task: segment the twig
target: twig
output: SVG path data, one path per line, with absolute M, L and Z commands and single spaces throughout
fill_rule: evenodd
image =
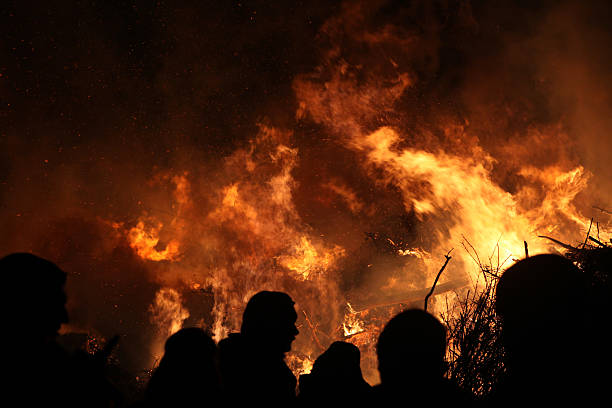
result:
M 446 260 L 445 262 L 439 271 L 429 292 L 425 297 L 424 302 L 424 310 L 427 311 L 428 303 L 428 301 L 430 297 L 433 293 L 435 289 L 435 287 L 442 273 L 451 259 L 450 254 L 451 253 L 453 249 L 451 249 L 445 256 Z
M 564 243 L 553 238 L 546 236 L 542 236 L 544 235 L 537 237 L 547 239 L 559 245 L 568 250 L 574 250 L 577 248 L 575 248 L 570 245 Z
M 588 240 L 589 239 L 596 243 L 602 247 L 606 247 L 607 245 L 596 239 L 590 236 L 588 236 Z
M 612 215 L 612 211 L 607 210 L 596 206 L 593 206 L 593 208 L 598 210 L 604 213 L 606 213 Z
M 312 333 L 313 338 L 318 346 L 319 346 L 321 350 L 325 349 L 321 344 L 319 340 L 318 340 L 316 327 L 313 325 L 307 313 L 303 309 L 303 313 L 305 317 L 306 321 L 310 328 Z
M 356 301 L 351 303 L 355 312 L 364 312 L 373 309 L 401 304 L 413 304 L 415 301 L 421 303 L 425 295 L 429 292 L 430 287 L 401 293 L 394 296 L 388 296 L 382 299 L 373 300 L 373 297 L 360 302 Z M 442 284 L 438 284 L 436 287 L 437 294 L 454 291 L 455 289 L 465 287 L 469 282 L 466 280 L 458 279 L 456 280 L 451 280 Z
M 593 221 L 593 218 L 591 218 L 590 223 L 586 236 L 585 240 L 583 244 L 583 248 L 586 247 L 590 233 Z
M 509 259 L 511 258 L 511 255 L 508 255 L 501 264 L 500 267 L 499 267 L 497 272 L 499 272 L 499 268 L 500 270 L 501 268 L 508 260 Z M 490 273 L 491 274 L 496 278 L 499 278 L 499 276 L 498 274 L 494 274 Z
M 463 247 L 470 256 L 478 266 L 482 269 L 482 265 L 477 252 L 476 250 L 468 240 L 462 234 L 463 241 L 461 242 Z M 468 244 L 475 254 L 473 256 L 472 254 L 465 244 L 466 243 Z
M 499 257 L 499 242 L 501 238 L 501 233 L 497 241 L 495 246 L 494 246 L 490 257 L 489 258 L 489 263 L 492 264 L 492 259 L 495 253 L 495 252 L 497 248 L 498 254 L 498 259 Z
M 499 240 L 498 241 L 496 245 L 497 249 L 497 273 L 501 267 L 500 263 L 500 259 L 499 254 L 500 256 Z

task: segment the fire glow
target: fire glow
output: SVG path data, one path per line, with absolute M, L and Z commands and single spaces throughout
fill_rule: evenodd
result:
M 426 248 L 412 247 L 388 239 L 398 256 L 421 261 L 421 270 L 413 270 L 408 262 L 396 264 L 394 272 L 378 267 L 379 287 L 366 287 L 353 291 L 342 291 L 341 269 L 359 248 L 343 246 L 342 241 L 319 233 L 302 218 L 295 200 L 295 190 L 303 180 L 295 180 L 294 171 L 300 164 L 300 148 L 293 143 L 293 131 L 262 124 L 247 146 L 227 157 L 224 164 L 226 177 L 211 192 L 213 206 L 207 213 L 195 211 L 190 168 L 179 174 L 160 174 L 157 181 L 173 187 L 174 213 L 157 215 L 153 208 L 138 216 L 138 221 L 126 231 L 126 237 L 137 255 L 149 262 L 164 262 L 163 272 L 172 277 L 157 294 L 151 313 L 162 334 L 152 346 L 156 355 L 165 336 L 179 329 L 189 313 L 181 304 L 180 292 L 186 287 L 210 288 L 214 296 L 212 331 L 218 340 L 239 329 L 242 307 L 251 295 L 262 289 L 283 290 L 294 296 L 299 310 L 302 334 L 287 361 L 297 374 L 310 372 L 313 360 L 333 340 L 344 339 L 360 346 L 364 354 L 366 376 L 373 381 L 376 377 L 373 349 L 377 333 L 397 308 L 421 300 L 416 298 L 379 305 L 366 302 L 358 312 L 351 305 L 350 300 L 367 298 L 362 291 L 371 289 L 375 293 L 424 289 L 432 282 L 444 253 L 463 245 L 466 250 L 457 250 L 460 259 L 440 281 L 451 285 L 442 296 L 449 296 L 448 289 L 460 290 L 475 284 L 480 273 L 473 260 L 481 254 L 503 267 L 524 256 L 524 241 L 529 241 L 531 254 L 548 251 L 552 247 L 536 236 L 544 234 L 572 240 L 587 229 L 587 219 L 573 206 L 573 198 L 588 186 L 589 172 L 579 165 L 557 163 L 544 167 L 535 167 L 529 162 L 522 164 L 516 173 L 526 181 L 511 194 L 495 182 L 491 173 L 497 162 L 460 123 L 445 128 L 446 135 L 466 142 L 467 155 L 445 151 L 442 145 L 406 146 L 407 137 L 392 126 L 381 126 L 367 133 L 362 121 L 382 109 L 387 111 L 416 81 L 409 72 L 397 72 L 394 79 L 365 86 L 357 84 L 351 73 L 352 68 L 344 61 L 341 65 L 326 67 L 335 73 L 324 83 L 310 77 L 298 77 L 294 85 L 299 101 L 298 118 L 322 123 L 343 147 L 360 162 L 361 183 L 370 183 L 378 189 L 391 189 L 399 193 L 405 213 L 422 223 L 416 230 L 427 231 Z M 352 216 L 358 224 L 362 217 L 375 217 L 384 209 L 375 202 L 369 202 L 339 175 L 315 183 L 333 204 Z M 377 316 L 369 316 L 370 307 L 385 309 Z M 207 265 L 195 265 L 202 256 L 212 259 Z M 159 244 L 162 232 L 167 236 L 164 245 Z M 439 311 L 433 298 L 433 311 Z
M 292 294 L 300 311 L 301 337 L 288 360 L 296 373 L 307 373 L 312 366 L 313 358 L 333 340 L 344 339 L 360 346 L 371 363 L 375 337 L 386 319 L 368 316 L 370 307 L 384 309 L 383 316 L 387 316 L 403 304 L 421 301 L 417 298 L 382 305 L 373 304 L 356 311 L 348 298 L 364 295 L 342 291 L 340 273 L 342 262 L 351 255 L 349 250 L 317 233 L 302 220 L 296 209 L 293 196 L 296 183 L 290 172 L 299 162 L 299 149 L 282 144 L 277 137 L 283 132 L 264 126 L 248 150 L 237 151 L 227 163 L 238 171 L 237 178 L 219 187 L 216 206 L 207 214 L 181 213 L 185 203 L 194 201 L 184 192 L 191 190 L 188 177 L 161 177 L 174 187 L 176 214 L 161 214 L 157 220 L 152 210 L 139 217 L 135 226 L 125 230 L 126 237 L 137 254 L 147 262 L 164 263 L 163 268 L 174 283 L 160 290 L 150 308 L 153 320 L 160 328 L 162 334 L 152 347 L 159 353 L 161 343 L 167 335 L 179 329 L 190 313 L 181 303 L 180 291 L 196 288 L 211 288 L 215 301 L 212 328 L 217 340 L 240 328 L 241 306 L 257 291 L 264 288 L 282 290 Z M 507 193 L 492 181 L 488 168 L 492 159 L 485 154 L 483 162 L 457 157 L 441 151 L 433 153 L 416 149 L 397 150 L 394 146 L 400 139 L 399 133 L 388 127 L 383 127 L 351 143 L 357 154 L 362 154 L 366 174 L 382 169 L 382 178 L 374 182 L 398 188 L 403 198 L 405 210 L 420 219 L 451 209 L 454 216 L 442 225 L 433 225 L 428 250 L 402 246 L 389 238 L 387 243 L 396 249 L 396 257 L 423 261 L 424 270 L 413 271 L 407 262 L 398 269 L 399 276 L 388 275 L 374 291 L 420 289 L 406 284 L 414 273 L 424 276 L 423 282 L 430 285 L 441 262 L 440 255 L 446 249 L 469 243 L 454 271 L 443 277 L 441 283 L 454 281 L 452 288 L 458 290 L 476 283 L 478 271 L 472 257 L 492 252 L 499 264 L 507 266 L 524 255 L 523 240 L 530 242 L 530 252 L 536 253 L 548 250 L 548 244 L 536 236 L 543 233 L 567 237 L 549 214 L 568 220 L 579 233 L 589 227 L 572 203 L 572 198 L 586 186 L 588 174 L 580 167 L 563 171 L 557 168 L 536 169 L 528 166 L 520 171 L 547 194 L 534 206 L 525 206 L 530 200 L 529 191 L 519 190 L 514 194 Z M 194 275 L 186 264 L 195 244 L 186 241 L 193 238 L 192 228 L 203 229 L 196 256 L 207 254 L 216 260 Z M 360 202 L 358 195 L 345 186 L 336 199 L 350 212 L 372 204 Z M 160 247 L 160 237 L 167 218 L 172 231 L 181 228 Z M 371 367 L 366 373 L 371 380 L 376 376 Z M 236 243 L 221 237 L 235 237 L 241 244 Z M 346 197 L 359 205 L 346 203 Z
M 250 296 L 261 290 L 285 291 L 295 300 L 300 332 L 286 361 L 296 374 L 309 372 L 315 359 L 335 340 L 351 341 L 362 350 L 362 369 L 369 382 L 377 382 L 375 343 L 382 326 L 403 307 L 420 307 L 449 249 L 454 255 L 429 302 L 429 312 L 440 313 L 479 282 L 479 264 L 505 268 L 525 255 L 525 241 L 531 254 L 555 251 L 555 246 L 541 235 L 572 243 L 583 241 L 588 229 L 608 238 L 611 228 L 609 215 L 592 207 L 611 203 L 605 180 L 576 150 L 601 136 L 588 133 L 574 106 L 560 108 L 548 100 L 571 84 L 554 55 L 539 62 L 536 73 L 525 74 L 523 68 L 534 61 L 520 59 L 523 48 L 541 50 L 527 40 L 503 40 L 505 49 L 479 55 L 461 37 L 484 42 L 467 1 L 442 20 L 427 6 L 381 12 L 379 2 L 348 2 L 326 17 L 317 30 L 314 62 L 295 70 L 286 86 L 290 101 L 261 90 L 252 123 L 231 130 L 243 138 L 218 151 L 207 144 L 209 123 L 182 123 L 192 99 L 166 119 L 169 145 L 158 151 L 146 145 L 157 135 L 146 125 L 142 152 L 118 154 L 114 167 L 108 164 L 110 154 L 97 160 L 103 162 L 99 184 L 82 180 L 60 165 L 55 187 L 71 206 L 48 211 L 50 229 L 35 237 L 32 247 L 67 270 L 79 269 L 75 281 L 86 275 L 85 290 L 74 295 L 72 328 L 110 337 L 127 327 L 125 315 L 137 314 L 137 330 L 146 328 L 145 343 L 131 348 L 148 370 L 160 358 L 165 338 L 182 327 L 194 324 L 209 329 L 217 341 L 240 329 L 242 311 Z M 215 105 L 216 94 L 232 94 L 233 89 L 216 89 L 217 78 L 204 78 L 176 89 L 205 87 L 206 104 Z M 77 312 L 88 308 L 89 296 L 98 292 L 119 294 L 99 302 L 109 306 L 109 317 Z M 538 34 L 546 45 L 557 32 L 544 25 Z M 174 88 L 170 73 L 158 86 L 162 96 Z M 232 67 L 242 70 L 241 53 L 231 52 Z M 231 85 L 242 89 L 242 71 L 233 73 Z M 196 129 L 197 144 L 184 135 L 191 126 Z M 27 228 L 27 210 L 14 209 Z M 568 63 L 570 78 L 581 69 Z M 130 139 L 133 129 L 127 126 L 122 138 Z M 609 95 L 578 101 L 606 101 Z M 23 188 L 24 201 L 32 201 L 27 188 Z M 466 55 L 455 61 L 444 53 Z

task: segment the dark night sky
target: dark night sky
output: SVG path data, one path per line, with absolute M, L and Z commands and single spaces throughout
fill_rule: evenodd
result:
M 341 10 L 340 2 L 318 1 L 278 2 L 260 1 L 200 1 L 186 2 L 134 1 L 86 1 L 5 2 L 0 16 L 1 32 L 0 89 L 2 93 L 1 121 L 3 138 L 26 140 L 27 147 L 18 142 L 3 149 L 5 156 L 12 148 L 51 147 L 66 150 L 75 146 L 90 145 L 92 140 L 104 140 L 103 146 L 95 146 L 96 153 L 110 156 L 119 149 L 146 149 L 156 154 L 186 143 L 227 154 L 237 142 L 252 134 L 255 122 L 263 117 L 273 117 L 277 125 L 292 125 L 294 109 L 286 108 L 295 104 L 291 84 L 296 74 L 312 71 L 319 58 L 316 36 L 321 24 Z M 563 2 L 504 1 L 494 3 L 473 1 L 471 8 L 479 29 L 475 35 L 453 39 L 457 31 L 442 32 L 441 63 L 433 77 L 448 78 L 447 72 L 456 71 L 461 82 L 460 68 L 475 55 L 496 54 L 508 35 L 529 36 L 546 11 Z M 384 1 L 373 24 L 391 23 L 420 26 L 412 14 L 400 12 L 420 2 Z M 602 29 L 609 25 L 610 8 L 603 2 L 592 2 L 584 21 Z M 434 1 L 442 20 L 463 2 L 454 1 Z M 609 38 L 600 38 L 601 46 L 609 45 Z M 74 158 L 56 157 L 60 162 Z
M 4 9 L 2 17 L 2 105 L 3 134 L 19 133 L 20 137 L 35 142 L 45 141 L 66 148 L 96 138 L 131 147 L 133 142 L 116 130 L 130 127 L 135 138 L 145 138 L 151 150 L 164 150 L 183 138 L 200 146 L 220 148 L 224 151 L 237 139 L 243 138 L 258 116 L 263 115 L 269 102 L 292 104 L 291 80 L 296 73 L 311 68 L 316 61 L 314 38 L 321 23 L 336 7 L 321 7 L 322 2 L 276 2 L 183 2 L 178 6 L 153 1 L 61 2 L 16 2 Z

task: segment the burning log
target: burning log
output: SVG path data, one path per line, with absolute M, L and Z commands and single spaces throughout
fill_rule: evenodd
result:
M 588 239 L 596 243 L 600 246 L 602 247 L 606 247 L 607 245 L 595 238 L 591 236 L 588 236 Z
M 399 304 L 409 304 L 415 302 L 420 301 L 431 292 L 431 288 L 424 288 L 422 289 L 407 291 L 400 296 L 379 297 L 375 300 L 371 298 L 363 301 L 351 302 L 355 311 L 360 312 L 375 308 L 391 306 Z M 452 291 L 467 284 L 467 282 L 463 280 L 454 280 L 436 286 L 437 292 L 439 294 Z
M 575 248 L 568 244 L 566 244 L 560 241 L 550 237 L 542 235 L 540 235 L 537 237 L 547 239 L 559 245 L 568 250 L 572 250 L 575 249 Z

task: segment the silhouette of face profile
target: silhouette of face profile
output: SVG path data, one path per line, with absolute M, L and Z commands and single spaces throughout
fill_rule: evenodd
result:
M 250 340 L 257 342 L 260 347 L 269 351 L 283 353 L 290 351 L 292 343 L 299 332 L 295 324 L 297 319 L 297 314 L 294 308 L 294 303 L 290 296 L 282 292 L 262 291 L 253 296 L 248 302 L 243 315 L 243 319 L 241 329 L 241 333 Z
M 68 317 L 65 305 L 66 301 L 64 286 L 66 279 L 66 274 L 53 263 L 31 254 L 25 253 L 14 253 L 0 259 L 0 273 L 6 289 L 2 297 L 2 312 L 5 317 L 4 321 L 9 323 L 10 327 L 22 334 L 30 340 L 36 341 L 47 340 L 56 337 L 62 324 L 68 322 Z
M 412 309 L 401 312 L 390 320 L 384 328 L 379 337 L 377 345 L 377 351 L 380 375 L 382 384 L 403 384 L 416 381 L 427 381 L 442 377 L 444 370 L 444 357 L 446 346 L 446 329 L 437 319 L 430 314 L 420 309 Z
M 585 276 L 572 262 L 561 256 L 550 254 L 542 254 L 533 256 L 520 261 L 506 270 L 499 279 L 496 290 L 496 311 L 502 322 L 502 338 L 510 364 L 526 364 L 532 367 L 539 361 L 549 363 L 555 360 L 564 360 L 557 358 L 560 352 L 569 360 L 572 350 L 578 349 L 585 332 L 585 322 L 584 318 L 587 288 Z

